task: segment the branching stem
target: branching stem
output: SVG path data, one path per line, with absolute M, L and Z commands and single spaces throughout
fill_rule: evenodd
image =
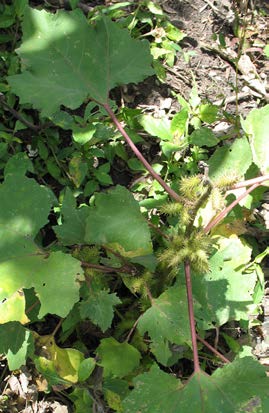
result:
M 260 183 L 258 181 L 251 186 L 243 193 L 236 198 L 232 203 L 216 216 L 213 220 L 208 223 L 204 229 L 204 232 L 207 233 L 223 219 L 224 219 L 227 214 L 243 199 L 251 192 L 259 186 L 260 186 Z

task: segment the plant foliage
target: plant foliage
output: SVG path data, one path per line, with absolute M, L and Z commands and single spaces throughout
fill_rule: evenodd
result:
M 162 60 L 172 67 L 183 34 L 166 19 L 161 9 L 151 1 L 143 1 L 131 17 L 121 10 L 132 1 L 109 7 L 87 17 L 76 7 L 78 2 L 69 2 L 74 10 L 51 12 L 28 7 L 27 2 L 17 1 L 14 7 L 22 28 L 22 43 L 12 58 L 15 63 L 5 76 L 7 106 L 13 105 L 19 96 L 21 114 L 11 130 L 1 130 L 0 155 L 2 176 L 0 190 L 0 352 L 5 355 L 10 371 L 19 369 L 29 362 L 47 381 L 46 391 L 73 389 L 68 393 L 76 412 L 114 411 L 121 413 L 185 413 L 190 410 L 196 413 L 268 412 L 269 382 L 264 368 L 251 354 L 250 341 L 224 367 L 222 352 L 231 350 L 221 342 L 219 352 L 204 340 L 224 326 L 236 326 L 246 333 L 252 326 L 250 320 L 258 316 L 264 290 L 261 263 L 268 253 L 247 232 L 248 225 L 263 231 L 263 224 L 256 222 L 252 214 L 266 188 L 269 155 L 267 142 L 269 105 L 253 110 L 241 122 L 243 128 L 234 140 L 218 139 L 209 126 L 222 118 L 218 107 L 200 99 L 195 82 L 189 102 L 177 95 L 182 110 L 169 118 L 157 119 L 136 109 L 117 108 L 114 87 L 140 82 L 155 73 L 163 81 Z M 158 160 L 149 164 L 133 142 L 143 149 L 147 144 L 137 133 L 142 128 L 159 148 Z M 124 185 L 115 176 L 123 163 L 125 175 L 140 176 L 137 182 Z M 254 179 L 256 184 L 241 197 L 239 180 Z M 16 134 L 32 127 L 30 150 Z M 144 25 L 149 25 L 152 43 L 142 40 Z M 38 128 L 25 118 L 33 112 L 40 122 Z M 6 8 L 6 23 L 10 28 L 14 23 Z M 56 320 L 57 328 L 51 328 L 49 320 Z M 256 181 L 257 175 L 264 175 L 264 181 Z M 154 38 L 161 28 L 162 39 Z M 122 128 L 120 120 L 126 123 L 126 131 Z M 139 160 L 130 155 L 130 148 Z

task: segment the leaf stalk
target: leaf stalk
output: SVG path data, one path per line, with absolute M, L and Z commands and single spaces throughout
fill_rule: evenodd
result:
M 141 162 L 145 167 L 152 177 L 157 180 L 157 181 L 174 200 L 178 202 L 180 201 L 180 196 L 168 186 L 162 178 L 156 173 L 152 167 L 147 161 L 139 150 L 132 141 L 131 139 L 121 124 L 108 104 L 103 104 L 104 109 L 107 111 L 110 117 L 117 128 L 124 138 L 125 140 L 136 156 Z

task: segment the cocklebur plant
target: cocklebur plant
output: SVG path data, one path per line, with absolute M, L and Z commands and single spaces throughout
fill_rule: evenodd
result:
M 236 204 L 227 205 L 205 228 L 196 218 L 203 205 L 212 195 L 216 179 L 232 168 L 242 180 L 252 161 L 266 174 L 269 160 L 264 155 L 267 149 L 265 135 L 255 120 L 261 113 L 250 115 L 245 126 L 251 136 L 251 149 L 247 137 L 216 149 L 209 161 L 209 177 L 198 176 L 183 178 L 175 193 L 156 172 L 134 145 L 110 106 L 109 91 L 117 85 L 141 81 L 153 73 L 147 42 L 134 42 L 125 30 L 105 17 L 91 24 L 78 12 L 52 14 L 30 9 L 26 13 L 23 25 L 23 41 L 18 53 L 25 64 L 22 73 L 9 78 L 12 90 L 24 102 L 42 111 L 42 116 L 52 118 L 57 113 L 75 109 L 90 99 L 104 108 L 133 151 L 148 171 L 163 187 L 174 203 L 163 208 L 168 212 L 176 212 L 178 219 L 177 232 L 167 244 L 167 264 L 176 267 L 177 279 L 154 296 L 150 290 L 151 284 L 157 276 L 155 249 L 148 224 L 131 192 L 119 185 L 104 192 L 95 193 L 89 203 L 81 201 L 69 187 L 65 188 L 58 207 L 62 218 L 53 227 L 56 244 L 44 250 L 37 243 L 38 232 L 47 224 L 50 211 L 57 201 L 50 190 L 25 174 L 32 169 L 26 156 L 12 158 L 5 168 L 5 181 L 0 188 L 1 201 L 0 210 L 1 237 L 0 254 L 1 306 L 0 351 L 6 354 L 11 371 L 25 363 L 27 357 L 33 358 L 39 371 L 52 383 L 74 388 L 73 397 L 81 403 L 86 401 L 86 412 L 104 408 L 95 394 L 102 388 L 104 397 L 110 409 L 123 413 L 149 412 L 186 413 L 192 400 L 194 413 L 219 411 L 233 413 L 246 410 L 254 400 L 265 413 L 268 399 L 268 379 L 262 366 L 249 357 L 239 358 L 222 369 L 218 367 L 211 378 L 200 366 L 195 321 L 201 333 L 211 328 L 221 326 L 230 320 L 248 320 L 248 303 L 252 303 L 257 274 L 244 272 L 245 265 L 250 262 L 252 249 L 235 234 L 231 238 L 223 236 L 216 250 L 210 239 L 210 231 Z M 49 313 L 61 318 L 63 334 L 80 328 L 78 324 L 85 321 L 99 331 L 97 336 L 92 329 L 87 338 L 94 336 L 94 344 L 90 343 L 85 351 L 94 353 L 94 357 L 87 357 L 79 350 L 59 349 L 52 333 L 41 340 L 34 337 L 26 323 L 42 320 Z M 182 357 L 194 360 L 194 372 L 185 383 L 166 371 L 180 375 L 180 361 Z M 114 327 L 126 312 L 137 315 L 130 330 L 115 337 Z M 26 305 L 36 298 L 38 310 L 34 318 Z M 224 364 L 229 361 L 206 342 L 202 341 Z M 253 183 L 242 182 L 242 186 L 250 186 L 244 196 L 258 186 L 258 180 Z M 182 283 L 181 261 L 185 269 L 186 284 Z M 136 329 L 137 340 L 132 341 L 132 333 Z M 193 356 L 183 348 L 193 348 Z M 143 311 L 138 312 L 141 307 L 140 294 L 143 300 Z M 133 267 L 141 269 L 137 274 L 132 271 Z M 191 272 L 195 271 L 193 281 L 191 285 Z M 268 117 L 268 107 L 262 115 Z M 146 295 L 148 308 L 144 308 Z M 92 373 L 95 366 L 98 374 Z M 220 210 L 220 202 L 215 202 Z M 7 311 L 11 306 L 15 311 Z

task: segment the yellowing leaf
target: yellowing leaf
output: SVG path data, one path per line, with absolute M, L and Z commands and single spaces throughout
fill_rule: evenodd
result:
M 36 353 L 40 353 L 40 357 L 38 357 L 38 366 L 40 370 L 44 375 L 49 377 L 54 376 L 54 378 L 57 382 L 57 376 L 65 381 L 72 383 L 77 383 L 78 379 L 78 371 L 81 363 L 84 359 L 83 354 L 79 351 L 75 349 L 69 348 L 61 348 L 56 345 L 53 336 L 49 335 L 43 336 L 39 336 L 36 334 Z
M 22 324 L 25 324 L 29 322 L 29 320 L 25 313 L 25 297 L 23 292 L 21 291 L 16 291 L 13 295 L 0 304 L 0 324 L 2 324 L 6 323 L 10 321 L 18 321 Z

